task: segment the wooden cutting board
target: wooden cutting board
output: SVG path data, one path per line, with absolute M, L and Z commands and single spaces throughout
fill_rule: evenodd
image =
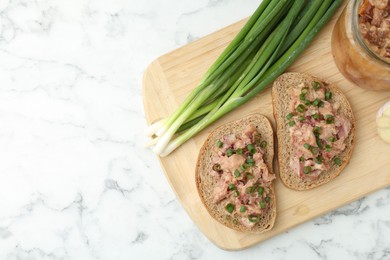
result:
M 375 191 L 390 185 L 390 146 L 381 141 L 376 131 L 375 122 L 376 112 L 386 101 L 390 100 L 390 92 L 372 92 L 361 89 L 346 80 L 339 72 L 332 58 L 330 43 L 332 29 L 341 9 L 315 39 L 310 46 L 287 71 L 292 71 L 309 73 L 336 83 L 344 92 L 350 101 L 356 118 L 357 134 L 356 146 L 350 162 L 341 175 L 331 182 L 314 190 L 301 192 L 290 190 L 283 185 L 280 180 L 276 180 L 277 208 L 277 218 L 273 229 L 266 233 L 256 235 L 237 232 L 225 227 L 211 217 L 201 202 L 196 189 L 194 173 L 198 153 L 203 143 L 210 132 L 220 125 L 255 112 L 264 114 L 271 120 L 275 130 L 275 124 L 272 113 L 270 88 L 257 95 L 253 100 L 220 119 L 183 145 L 169 156 L 164 158 L 159 158 L 162 167 L 171 186 L 182 205 L 201 231 L 216 245 L 227 250 L 236 250 L 245 248 L 270 238 L 295 226 L 324 214 Z M 241 21 L 167 54 L 162 56 L 150 64 L 144 74 L 143 89 L 144 106 L 146 118 L 149 124 L 172 113 L 196 85 L 204 73 L 241 28 L 245 21 Z

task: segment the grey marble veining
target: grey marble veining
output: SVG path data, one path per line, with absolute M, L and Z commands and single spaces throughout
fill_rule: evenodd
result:
M 142 101 L 142 73 L 152 60 L 165 53 L 248 16 L 260 1 L 218 0 L 183 1 L 177 0 L 117 1 L 89 0 L 1 0 L 0 5 L 0 252 L 0 259 L 248 259 L 390 259 L 390 188 L 382 190 L 253 247 L 239 252 L 226 252 L 213 245 L 195 226 L 176 199 L 166 180 L 157 160 L 151 151 L 143 148 L 145 122 Z

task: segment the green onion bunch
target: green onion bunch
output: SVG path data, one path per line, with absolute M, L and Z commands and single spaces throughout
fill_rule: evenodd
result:
M 263 0 L 257 9 L 241 30 L 208 70 L 197 86 L 177 109 L 169 116 L 149 126 L 146 133 L 150 140 L 147 146 L 152 146 L 155 153 L 161 156 L 165 156 L 169 154 L 182 144 L 228 112 L 247 102 L 276 79 L 281 74 L 285 71 L 304 50 L 330 18 L 341 4 L 342 0 Z

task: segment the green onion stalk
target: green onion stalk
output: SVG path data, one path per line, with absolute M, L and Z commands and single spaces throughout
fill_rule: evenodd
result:
M 197 87 L 191 93 L 179 107 L 178 109 L 162 122 L 158 122 L 150 126 L 147 132 L 147 136 L 155 136 L 148 145 L 154 145 L 153 151 L 159 155 L 164 148 L 183 123 L 188 120 L 192 113 L 202 106 L 202 102 L 208 99 L 210 95 L 213 95 L 219 87 L 223 84 L 223 80 L 228 80 L 231 73 L 241 67 L 243 62 L 247 59 L 251 52 L 258 47 L 273 28 L 271 27 L 276 24 L 280 18 L 283 11 L 287 4 L 288 0 L 277 1 L 274 0 L 262 2 L 254 14 L 257 18 L 254 23 L 252 17 L 241 31 L 229 45 L 208 71 Z M 242 33 L 243 31 L 248 33 Z
M 153 151 L 160 156 L 166 156 L 202 130 L 229 112 L 247 102 L 264 89 L 290 66 L 307 47 L 322 28 L 332 16 L 341 4 L 342 0 L 309 1 L 303 0 L 263 0 L 255 12 L 242 29 L 206 73 L 198 85 L 190 94 L 174 113 L 169 116 L 149 126 L 146 133 L 151 139 L 148 146 L 153 146 Z
M 198 95 L 201 95 L 204 90 L 208 88 L 216 88 L 212 81 L 222 74 L 228 75 L 225 70 L 231 65 L 236 67 L 240 65 L 239 62 L 244 59 L 241 56 L 249 53 L 248 47 L 253 49 L 257 46 L 252 42 L 261 40 L 260 37 L 265 35 L 268 31 L 269 24 L 282 8 L 284 3 L 285 5 L 288 0 L 276 1 L 271 1 L 267 0 L 262 2 L 256 11 L 243 28 L 223 52 L 206 73 L 198 85 L 185 100 L 166 120 L 163 124 L 163 127 L 159 127 L 157 132 L 147 129 L 147 135 L 150 136 L 155 135 L 160 136 L 164 134 L 171 126 L 179 116 L 183 117 L 183 113 Z M 152 124 L 151 129 L 156 128 Z

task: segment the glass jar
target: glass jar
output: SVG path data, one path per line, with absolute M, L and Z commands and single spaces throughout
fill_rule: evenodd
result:
M 360 87 L 371 90 L 390 90 L 390 63 L 382 59 L 370 49 L 363 39 L 359 28 L 358 11 L 362 1 L 360 0 L 350 0 L 340 16 L 333 30 L 332 37 L 332 53 L 336 64 L 341 73 L 348 79 Z

